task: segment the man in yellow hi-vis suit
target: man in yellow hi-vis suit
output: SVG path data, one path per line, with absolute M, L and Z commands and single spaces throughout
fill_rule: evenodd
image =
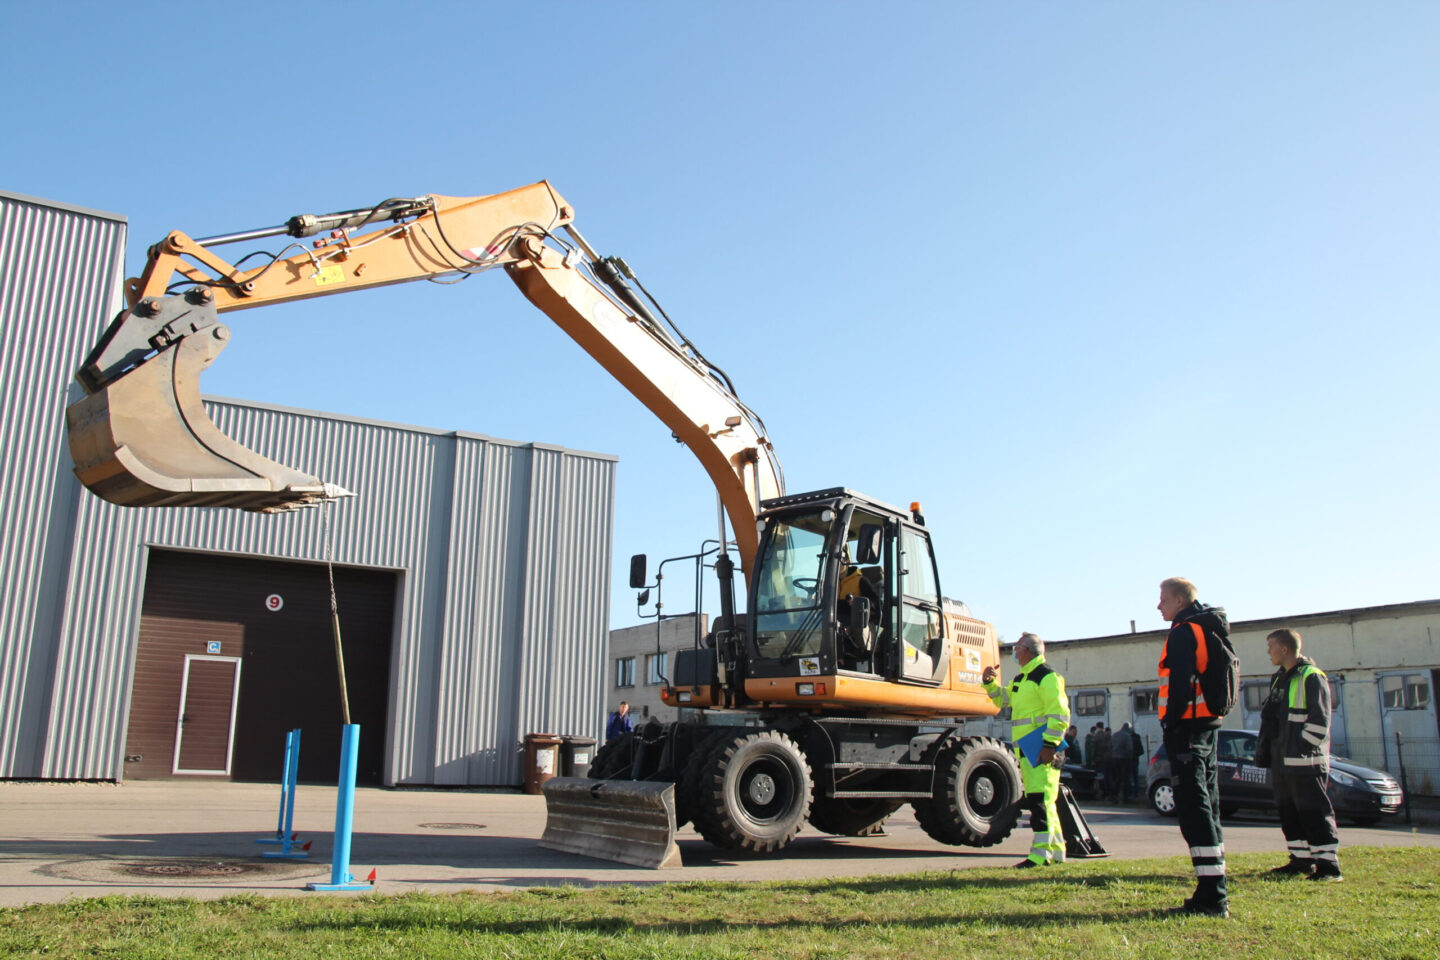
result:
M 1013 654 L 1020 667 L 1019 673 L 1007 688 L 997 684 L 997 667 L 987 667 L 982 676 L 987 694 L 1001 709 L 1010 706 L 1012 725 L 1011 740 L 1018 744 L 1026 735 L 1042 729 L 1043 745 L 1033 765 L 1018 745 L 1015 750 L 1021 770 L 1034 836 L 1029 857 L 1015 866 L 1025 868 L 1064 862 L 1065 842 L 1057 810 L 1061 769 L 1052 764 L 1069 724 L 1070 713 L 1063 678 L 1045 663 L 1043 640 L 1034 634 L 1024 633 L 1014 646 Z

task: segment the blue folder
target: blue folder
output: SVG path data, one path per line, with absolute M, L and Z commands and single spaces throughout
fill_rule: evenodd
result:
M 1024 757 L 1032 767 L 1040 767 L 1041 763 L 1039 758 L 1041 750 L 1045 747 L 1044 736 L 1047 727 L 1042 726 L 1035 729 L 1015 742 Z

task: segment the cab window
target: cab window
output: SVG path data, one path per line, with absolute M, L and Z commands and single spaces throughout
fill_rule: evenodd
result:
M 902 609 L 902 638 L 907 645 L 925 654 L 930 654 L 932 643 L 942 636 L 940 597 L 929 540 L 911 529 L 906 529 L 901 536 L 903 593 L 906 601 Z
M 772 659 L 814 655 L 819 652 L 822 638 L 820 596 L 825 570 L 825 545 L 834 513 L 827 510 L 774 522 L 767 538 L 757 573 L 756 606 L 756 650 L 760 656 Z

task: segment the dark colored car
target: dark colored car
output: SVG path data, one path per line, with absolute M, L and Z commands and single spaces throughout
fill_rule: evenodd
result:
M 1221 729 L 1219 733 L 1217 765 L 1222 816 L 1229 816 L 1241 808 L 1272 810 L 1276 807 L 1269 768 L 1253 763 L 1259 733 L 1255 731 Z M 1396 779 L 1386 772 L 1362 766 L 1343 758 L 1332 756 L 1329 778 L 1329 794 L 1337 815 L 1362 825 L 1368 825 L 1398 813 L 1404 796 Z M 1147 779 L 1147 790 L 1152 808 L 1161 815 L 1175 816 L 1175 807 L 1169 759 L 1162 744 L 1151 760 Z
M 1076 798 L 1085 799 L 1097 797 L 1097 772 L 1077 763 L 1065 763 L 1062 768 L 1061 777 L 1061 783 L 1069 787 L 1072 793 Z

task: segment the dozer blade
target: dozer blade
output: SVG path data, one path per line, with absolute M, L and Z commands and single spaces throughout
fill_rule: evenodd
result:
M 223 348 L 229 330 L 220 326 L 182 339 L 66 409 L 69 445 L 78 479 L 98 497 L 125 506 L 230 507 L 262 512 L 284 511 L 351 494 L 340 488 L 265 458 L 227 437 L 211 422 L 200 398 L 199 374 Z
M 543 782 L 542 789 L 546 801 L 547 821 L 539 846 L 557 850 L 649 868 L 682 867 L 679 848 L 675 841 L 676 821 L 673 784 L 664 782 L 607 780 L 559 777 Z

